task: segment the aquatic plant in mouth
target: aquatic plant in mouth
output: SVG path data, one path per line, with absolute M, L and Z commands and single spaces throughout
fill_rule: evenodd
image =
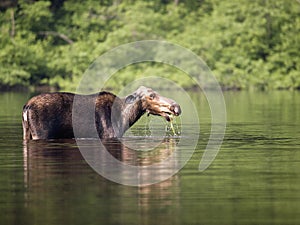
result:
M 154 116 L 148 115 L 143 129 L 144 129 L 144 133 L 145 135 L 150 137 L 153 136 L 163 136 L 167 137 L 178 136 L 181 134 L 181 129 L 179 125 L 177 124 L 180 124 L 180 116 L 178 116 L 170 115 L 170 119 L 169 121 L 165 120 L 155 119 Z M 166 128 L 162 129 L 161 124 L 164 120 L 165 122 L 165 127 Z M 178 120 L 179 118 L 179 122 Z
M 170 120 L 168 121 L 166 121 L 166 125 L 165 130 L 166 131 L 168 136 L 179 136 L 180 134 L 180 130 L 177 124 L 177 123 L 176 119 L 174 115 L 170 115 Z

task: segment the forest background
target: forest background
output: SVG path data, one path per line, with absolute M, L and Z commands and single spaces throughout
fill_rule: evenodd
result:
M 138 1 L 130 0 L 53 0 L 45 1 L 23 0 L 0 0 L 0 88 L 8 90 L 15 88 L 31 88 L 44 86 L 56 89 L 74 91 L 86 69 L 97 57 L 113 48 L 125 43 L 142 40 L 163 40 L 180 45 L 192 51 L 205 61 L 222 86 L 229 89 L 300 89 L 300 0 L 294 0 L 142 0 Z M 118 76 L 113 78 L 109 85 L 113 88 L 124 85 L 137 78 L 154 74 L 159 76 L 163 74 L 170 79 L 176 80 L 182 86 L 187 88 L 193 86 L 193 81 L 184 77 L 178 80 L 178 74 L 183 73 L 171 67 L 157 63 L 143 63 L 123 69 Z

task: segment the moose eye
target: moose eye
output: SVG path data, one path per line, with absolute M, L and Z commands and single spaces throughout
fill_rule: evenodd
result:
M 151 93 L 149 97 L 151 98 L 149 99 L 154 99 L 156 95 L 153 93 Z

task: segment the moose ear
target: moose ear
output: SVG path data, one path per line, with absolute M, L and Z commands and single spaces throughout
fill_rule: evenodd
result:
M 136 96 L 132 95 L 130 95 L 126 97 L 125 102 L 126 104 L 130 104 L 134 102 L 136 100 Z

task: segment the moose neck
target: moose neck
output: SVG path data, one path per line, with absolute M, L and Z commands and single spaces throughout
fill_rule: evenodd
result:
M 130 128 L 146 111 L 143 107 L 142 105 L 142 101 L 140 100 L 138 100 L 131 104 L 126 104 L 125 101 L 122 108 L 121 117 L 122 119 L 121 124 L 122 136 L 126 131 L 126 130 Z

